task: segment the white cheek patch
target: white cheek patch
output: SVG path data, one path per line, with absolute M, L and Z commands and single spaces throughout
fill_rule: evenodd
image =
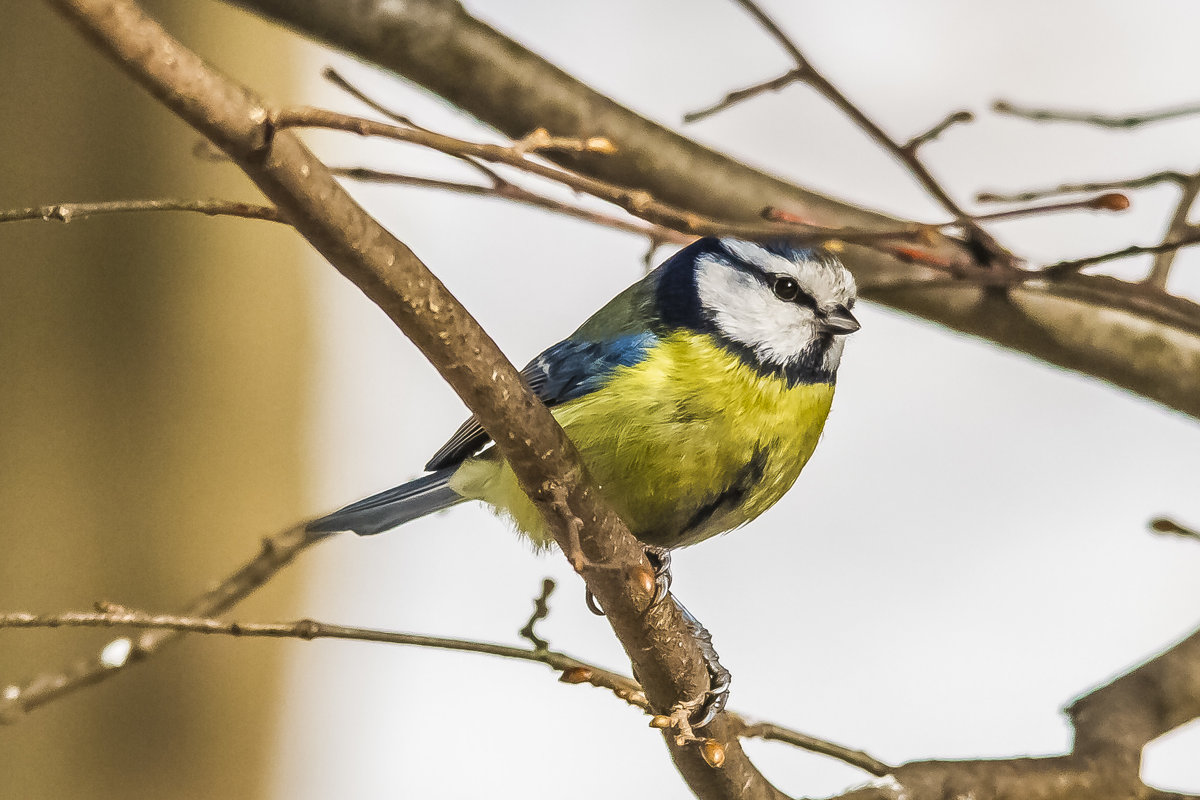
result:
M 770 363 L 785 364 L 797 359 L 815 336 L 813 312 L 794 304 L 781 302 L 763 282 L 712 257 L 697 261 L 697 287 L 701 304 L 711 315 L 715 326 L 728 338 L 753 350 L 760 360 Z

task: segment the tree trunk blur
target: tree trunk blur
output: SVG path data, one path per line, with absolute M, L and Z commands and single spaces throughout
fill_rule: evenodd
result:
M 303 251 L 297 237 L 268 223 L 144 213 L 62 223 L 15 223 L 0 227 L 0 405 L 0 607 L 48 612 L 85 607 L 98 599 L 154 610 L 174 610 L 256 550 L 258 538 L 299 515 L 303 485 L 302 433 L 306 350 L 305 295 L 296 270 Z M 263 795 L 283 649 L 278 644 L 194 638 L 148 665 L 46 707 L 0 732 L 0 798 L 245 798 Z M 194 134 L 133 85 L 39 2 L 0 0 L 0 208 L 64 201 L 168 196 L 256 198 L 235 168 L 193 158 Z M 214 57 L 219 67 L 276 97 L 285 96 L 293 45 L 282 31 L 215 4 L 162 2 L 149 6 L 185 42 Z M 121 633 L 67 630 L 0 634 L 0 686 L 63 666 Z M 297 578 L 286 575 L 246 608 L 246 617 L 285 615 Z

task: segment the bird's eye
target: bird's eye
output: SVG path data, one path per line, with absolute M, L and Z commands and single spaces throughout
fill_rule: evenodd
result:
M 780 276 L 775 278 L 772 288 L 775 295 L 781 300 L 788 302 L 794 301 L 798 297 L 800 290 L 798 283 L 792 277 Z

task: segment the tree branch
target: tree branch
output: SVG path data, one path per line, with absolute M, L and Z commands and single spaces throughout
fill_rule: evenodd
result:
M 442 284 L 411 251 L 362 210 L 293 133 L 272 123 L 277 115 L 247 89 L 218 74 L 142 12 L 133 0 L 46 0 L 131 77 L 233 159 L 299 231 L 337 269 L 360 288 L 414 342 L 479 419 L 554 533 L 555 539 L 606 611 L 609 621 L 639 674 L 652 707 L 663 712 L 706 691 L 709 678 L 675 603 L 650 604 L 654 593 L 653 573 L 640 545 L 591 487 L 573 445 L 498 348 Z M 693 790 L 702 797 L 776 798 L 782 796 L 745 758 L 728 719 L 720 715 L 705 732 L 723 746 L 726 756 L 723 770 L 712 768 L 694 746 L 677 746 L 668 734 L 667 744 Z
M 1179 250 L 1200 243 L 1200 229 L 1193 229 L 1188 225 L 1188 230 L 1174 238 L 1169 238 L 1165 241 L 1155 245 L 1133 245 L 1117 250 L 1082 258 L 1058 262 L 1044 267 L 1038 274 L 1052 278 L 1057 278 L 1094 265 L 1138 255 L 1153 254 L 1158 256 L 1175 253 Z M 1159 286 L 1157 280 L 1152 281 L 1149 277 L 1145 280 L 1146 285 L 1158 292 L 1162 292 L 1163 286 Z M 1162 275 L 1161 280 L 1165 286 L 1166 275 Z M 1168 273 L 1171 262 L 1167 262 Z
M 98 605 L 96 611 L 41 615 L 24 612 L 0 613 L 0 629 L 51 629 L 63 627 L 107 628 L 124 627 L 160 632 L 191 633 L 239 637 L 282 638 L 305 640 L 334 639 L 412 646 L 480 654 L 544 664 L 560 674 L 560 683 L 585 684 L 608 690 L 619 699 L 648 714 L 653 712 L 641 686 L 633 679 L 549 648 L 547 643 L 532 633 L 533 624 L 548 614 L 547 600 L 555 582 L 546 578 L 533 615 L 520 634 L 531 641 L 532 647 L 526 648 L 494 643 L 332 624 L 306 619 L 289 622 L 229 622 L 205 616 L 156 614 L 106 603 Z M 879 776 L 886 775 L 892 767 L 864 753 L 768 722 L 748 723 L 739 715 L 730 714 L 732 728 L 741 738 L 758 738 L 785 743 L 808 751 L 826 755 Z
M 1180 186 L 1180 196 L 1163 239 L 1163 245 L 1178 243 L 1196 236 L 1200 231 L 1200 227 L 1189 222 L 1189 216 L 1200 191 L 1200 171 L 1184 179 Z M 1161 291 L 1165 291 L 1174 262 L 1180 248 L 1157 251 L 1149 273 L 1142 283 Z
M 1150 523 L 1151 530 L 1159 534 L 1176 535 L 1181 537 L 1194 539 L 1200 541 L 1200 530 L 1193 529 L 1185 526 L 1173 520 L 1166 518 L 1157 518 Z
M 995 112 L 1010 115 L 1037 122 L 1070 122 L 1108 128 L 1130 129 L 1148 124 L 1200 114 L 1200 103 L 1140 114 L 1109 115 L 1096 113 L 1065 110 L 1042 109 L 1020 106 L 1004 100 L 998 100 L 993 103 L 992 107 Z
M 807 84 L 852 120 L 876 143 L 904 166 L 933 199 L 943 207 L 962 230 L 980 257 L 973 259 L 998 268 L 1016 268 L 1017 259 L 976 222 L 949 194 L 918 157 L 918 149 L 956 123 L 970 121 L 974 117 L 968 112 L 955 112 L 927 131 L 902 144 L 895 140 L 824 75 L 814 67 L 796 43 L 782 29 L 776 21 L 753 0 L 735 0 L 787 53 L 797 65 L 792 73 L 796 79 Z
M 968 795 L 984 800 L 1019 797 L 1059 800 L 1090 797 L 1172 800 L 1188 800 L 1188 796 L 1157 792 L 1142 785 L 1139 774 L 1142 749 L 1152 740 L 1200 715 L 1200 634 L 1200 629 L 1172 648 L 1074 702 L 1067 711 L 1077 734 L 1071 754 L 1051 757 L 945 761 L 916 761 L 893 767 L 866 754 L 767 722 L 750 723 L 735 714 L 727 714 L 733 736 L 778 741 L 836 758 L 886 780 L 842 795 L 842 800 L 898 800 L 906 796 L 916 800 L 937 800 Z M 551 649 L 531 632 L 534 623 L 548 614 L 547 599 L 554 582 L 546 580 L 533 615 L 521 634 L 532 641 L 532 648 L 329 624 L 308 620 L 279 623 L 228 622 L 206 617 L 150 614 L 107 604 L 98 611 L 43 615 L 18 612 L 0 614 L 0 628 L 121 627 L 217 635 L 312 639 L 329 638 L 416 646 L 484 654 L 544 664 L 559 672 L 562 683 L 584 683 L 611 691 L 615 696 L 647 713 L 653 712 L 640 686 L 633 680 Z
M 508 135 L 518 137 L 541 125 L 561 135 L 603 136 L 616 144 L 620 152 L 608 156 L 550 155 L 552 159 L 583 173 L 710 217 L 738 221 L 757 220 L 765 206 L 785 209 L 820 226 L 878 230 L 903 227 L 897 219 L 821 195 L 751 168 L 685 138 L 617 104 L 470 15 L 454 0 L 414 0 L 401 4 L 372 0 L 348 4 L 311 0 L 225 0 L 268 17 L 414 81 Z M 867 296 L 887 305 L 1120 386 L 1200 419 L 1200 307 L 1191 302 L 1130 291 L 1131 284 L 1108 277 L 1075 275 L 1055 282 L 1026 284 L 1003 293 L 967 283 L 949 284 L 899 250 L 891 254 L 850 246 L 843 255 L 861 283 L 893 287 Z M 946 265 L 972 262 L 966 245 L 935 232 L 919 252 Z
M 207 200 L 149 199 L 145 200 L 111 201 L 88 203 L 61 203 L 20 209 L 0 210 L 0 223 L 37 220 L 67 223 L 97 215 L 157 211 L 174 211 L 199 213 L 210 216 L 225 216 L 279 222 L 285 221 L 274 207 L 235 201 Z
M 870 245 L 883 244 L 892 241 L 914 241 L 925 237 L 925 226 L 911 225 L 880 231 L 871 231 L 847 228 L 827 228 L 796 222 L 781 223 L 773 222 L 740 223 L 711 218 L 662 203 L 645 192 L 632 192 L 620 186 L 530 159 L 529 153 L 551 150 L 575 152 L 594 152 L 586 144 L 594 139 L 580 140 L 549 136 L 542 128 L 508 146 L 471 142 L 443 135 L 424 128 L 396 125 L 317 108 L 300 107 L 278 110 L 272 120 L 276 128 L 323 128 L 417 144 L 457 158 L 503 164 L 555 182 L 613 204 L 651 223 L 693 236 L 710 235 L 727 235 L 750 239 L 785 239 L 799 243 L 821 244 L 830 240 Z M 606 152 L 610 151 L 606 139 L 599 139 L 605 145 L 598 145 Z
M 1173 183 L 1181 185 L 1191 177 L 1175 170 L 1166 170 L 1139 177 L 1106 181 L 1062 184 L 1055 187 L 1012 192 L 983 191 L 976 194 L 976 201 L 983 203 L 1009 203 L 1030 202 L 1066 194 L 1125 189 L 1142 189 L 1162 183 Z
M 130 665 L 144 661 L 179 638 L 179 633 L 161 629 L 148 632 L 134 641 L 119 662 L 104 652 L 76 663 L 59 672 L 38 675 L 23 685 L 10 685 L 0 693 L 0 724 L 13 723 L 21 720 L 26 713 L 74 691 L 106 680 Z M 304 551 L 322 539 L 308 535 L 302 524 L 262 540 L 260 552 L 215 586 L 197 597 L 187 606 L 184 615 L 191 617 L 205 617 L 218 615 L 231 608 L 266 583 Z

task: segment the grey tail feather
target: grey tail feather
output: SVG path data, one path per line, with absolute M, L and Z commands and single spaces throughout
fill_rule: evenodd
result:
M 325 532 L 352 531 L 359 535 L 371 535 L 390 530 L 412 520 L 457 504 L 465 499 L 449 486 L 449 480 L 457 469 L 455 465 L 415 479 L 409 482 L 354 503 L 308 524 L 308 532 Z

